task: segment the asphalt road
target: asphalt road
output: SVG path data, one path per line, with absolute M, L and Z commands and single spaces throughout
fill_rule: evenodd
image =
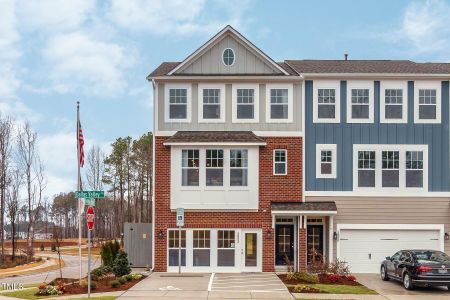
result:
M 11 277 L 5 278 L 0 279 L 0 287 L 2 283 L 7 283 L 26 284 L 48 282 L 60 276 L 59 268 L 57 270 L 38 273 L 28 275 Z M 62 269 L 62 276 L 65 278 L 78 278 L 79 274 L 79 257 L 70 255 L 62 255 L 65 265 Z M 82 257 L 82 268 L 83 276 L 87 276 L 87 257 Z M 91 264 L 91 269 L 100 266 L 100 258 L 92 257 Z M 45 257 L 52 257 L 57 258 L 57 254 L 50 254 Z

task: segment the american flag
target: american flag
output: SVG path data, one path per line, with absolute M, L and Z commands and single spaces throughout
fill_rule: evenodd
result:
M 78 125 L 79 133 L 78 131 L 79 147 L 79 163 L 82 168 L 84 165 L 84 152 L 83 148 L 84 144 L 84 139 L 81 126 L 81 124 L 78 120 Z

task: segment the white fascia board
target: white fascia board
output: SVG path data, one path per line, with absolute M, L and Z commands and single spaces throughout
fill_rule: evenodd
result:
M 305 197 L 352 197 L 359 198 L 357 197 L 366 198 L 393 197 L 391 198 L 400 197 L 406 197 L 429 198 L 449 198 L 450 201 L 450 192 L 426 192 L 420 193 L 412 191 L 408 192 L 404 192 L 400 191 L 380 193 L 381 192 L 374 193 L 374 191 L 370 192 L 370 191 L 365 192 L 361 191 L 356 192 L 350 191 L 305 191 L 304 193 Z
M 253 131 L 254 134 L 258 136 L 267 137 L 303 137 L 303 132 L 299 131 Z
M 274 210 L 273 210 L 270 212 L 274 215 L 321 215 L 325 216 L 332 215 L 336 215 L 337 213 L 337 211 L 314 211 L 294 210 L 289 210 L 285 211 L 279 210 L 280 211 Z
M 164 145 L 167 146 L 264 146 L 268 144 L 264 142 L 247 143 L 231 142 L 227 142 L 221 143 L 223 142 L 213 142 L 215 143 L 207 142 L 184 142 L 180 143 L 170 142 L 165 142 Z
M 306 80 L 308 80 L 317 77 L 340 78 L 368 78 L 376 80 L 380 77 L 387 78 L 395 78 L 402 77 L 411 78 L 412 80 L 422 78 L 440 78 L 444 80 L 449 80 L 450 74 L 434 74 L 412 73 L 400 73 L 396 74 L 392 73 L 302 73 L 301 76 Z M 344 80 L 346 79 L 341 79 Z
M 337 223 L 337 230 L 348 229 L 372 230 L 410 230 L 439 230 L 444 231 L 444 224 L 343 224 Z

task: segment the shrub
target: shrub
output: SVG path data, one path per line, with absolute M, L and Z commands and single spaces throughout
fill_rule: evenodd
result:
M 42 257 L 37 257 L 36 260 L 36 262 L 40 262 L 44 260 L 43 259 Z
M 45 250 L 44 246 L 45 245 L 41 243 L 40 248 L 41 251 L 44 251 Z
M 85 279 L 84 279 L 80 281 L 80 286 L 84 288 L 87 288 L 87 285 L 88 281 Z M 97 288 L 97 284 L 96 281 L 92 280 L 90 282 L 91 282 L 90 287 L 91 285 L 91 289 L 95 289 Z
M 112 241 L 110 246 L 111 250 L 111 255 L 112 253 L 113 260 L 117 257 L 117 253 L 118 254 L 120 249 L 120 245 L 118 241 L 117 240 L 113 240 L 115 241 Z
M 318 275 L 305 272 L 298 272 L 293 274 L 295 274 L 295 276 L 296 280 L 308 283 L 314 284 L 319 283 L 319 280 Z
M 110 266 L 112 266 L 114 259 L 112 255 L 111 247 L 111 243 L 107 242 L 102 246 L 100 254 L 103 265 Z
M 122 284 L 126 283 L 127 282 L 126 278 L 122 277 L 121 276 L 118 280 L 119 283 Z
M 57 251 L 56 246 L 55 244 L 51 244 L 51 250 L 52 252 L 56 252 Z
M 137 274 L 132 274 L 132 279 L 135 280 L 139 280 L 143 278 L 143 275 L 139 273 L 135 273 Z
M 347 278 L 347 279 L 351 281 L 356 281 L 356 277 L 353 275 L 349 275 L 345 277 Z
M 127 274 L 129 275 L 125 275 L 126 280 L 129 281 L 133 280 L 133 275 L 131 274 Z
M 91 271 L 91 275 L 92 277 L 96 277 L 98 278 L 103 276 L 107 274 L 105 272 L 103 268 L 103 267 L 99 266 L 101 267 L 96 268 Z
M 116 277 L 118 277 L 129 274 L 131 270 L 126 252 L 120 250 L 113 264 L 113 272 Z
M 328 281 L 332 283 L 336 283 L 340 281 L 341 280 L 341 276 L 338 274 L 328 274 L 326 275 L 327 281 Z
M 318 293 L 321 291 L 317 289 L 306 285 L 301 285 L 300 283 L 299 285 L 295 285 L 293 288 L 293 292 L 300 293 Z
M 345 277 L 349 275 L 350 275 L 350 269 L 348 265 L 345 261 L 336 260 L 329 264 L 328 268 L 327 273 L 336 274 L 340 275 L 341 277 Z
M 92 281 L 91 279 L 91 289 L 94 290 L 97 288 L 97 282 L 96 281 Z
M 38 293 L 36 294 L 45 296 L 48 295 L 62 295 L 65 290 L 66 289 L 62 286 L 45 285 L 42 285 L 38 286 Z
M 111 282 L 110 280 L 110 285 L 112 288 L 116 288 L 120 286 L 120 282 L 117 280 L 112 280 Z

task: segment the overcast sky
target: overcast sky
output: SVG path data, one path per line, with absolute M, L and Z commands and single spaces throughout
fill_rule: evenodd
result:
M 215 1 L 193 0 L 121 0 L 113 1 L 75 0 L 54 1 L 50 0 L 28 1 L 0 0 L 0 112 L 14 116 L 18 120 L 30 120 L 39 135 L 40 152 L 46 167 L 49 182 L 47 195 L 74 190 L 76 185 L 75 101 L 81 101 L 81 118 L 87 149 L 96 143 L 108 151 L 108 146 L 116 137 L 129 135 L 136 137 L 152 129 L 151 85 L 144 78 L 163 61 L 181 61 L 229 23 L 275 60 L 294 59 L 342 59 L 347 52 L 350 59 L 409 59 L 419 61 L 450 61 L 450 1 L 398 1 L 388 0 L 360 1 L 278 1 L 224 0 Z

